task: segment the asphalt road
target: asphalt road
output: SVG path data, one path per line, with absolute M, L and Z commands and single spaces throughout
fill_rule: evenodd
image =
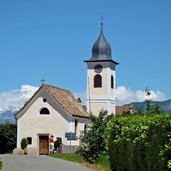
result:
M 79 165 L 81 164 L 76 164 L 72 162 L 65 161 L 60 159 L 53 158 L 46 156 L 36 156 L 12 155 L 0 155 L 0 159 L 3 163 L 3 166 L 2 171 L 92 171 L 92 170 L 86 167 Z

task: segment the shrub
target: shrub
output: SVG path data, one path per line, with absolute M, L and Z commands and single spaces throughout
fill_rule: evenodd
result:
M 112 169 L 116 171 L 130 171 L 135 170 L 142 171 L 146 170 L 153 171 L 158 171 L 169 170 L 168 166 L 170 166 L 169 160 L 171 159 L 171 114 L 166 115 L 162 115 L 144 116 L 135 116 L 131 117 L 115 118 L 111 120 L 107 126 L 106 133 L 108 149 L 109 158 Z
M 26 150 L 28 145 L 28 142 L 26 138 L 24 138 L 22 139 L 20 145 L 21 143 L 21 148 L 22 150 Z
M 57 149 L 60 147 L 60 141 L 57 139 L 54 143 L 54 148 Z

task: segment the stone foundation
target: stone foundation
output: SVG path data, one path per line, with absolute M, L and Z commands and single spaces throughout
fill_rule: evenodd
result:
M 66 145 L 62 145 L 62 149 L 61 150 L 62 154 L 73 153 L 77 151 L 80 146 L 72 146 Z
M 37 148 L 27 148 L 28 155 L 38 155 L 38 153 Z M 18 155 L 24 155 L 24 150 L 23 150 L 20 148 L 16 148 L 13 150 L 13 154 Z
M 58 151 L 54 151 L 54 153 L 60 153 L 65 154 L 72 153 L 76 152 L 79 148 L 81 146 L 76 146 L 62 145 L 60 150 Z M 39 155 L 39 150 L 38 152 L 37 148 L 27 148 L 27 150 L 28 154 L 26 155 Z M 23 150 L 20 148 L 16 148 L 13 150 L 13 154 L 18 155 L 24 155 L 24 150 Z

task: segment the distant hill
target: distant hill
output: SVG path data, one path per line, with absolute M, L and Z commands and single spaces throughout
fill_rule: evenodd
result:
M 169 99 L 169 100 L 157 102 L 159 106 L 160 106 L 164 113 L 171 113 L 171 99 Z M 123 106 L 125 106 L 133 104 L 135 110 L 136 109 L 140 108 L 144 111 L 146 111 L 146 102 L 145 101 L 143 102 L 134 102 Z M 155 101 L 151 101 L 151 105 L 155 105 L 156 102 Z

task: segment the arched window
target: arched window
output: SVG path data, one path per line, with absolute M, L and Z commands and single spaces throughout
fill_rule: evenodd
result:
M 45 115 L 49 115 L 50 113 L 48 109 L 47 108 L 43 108 L 40 110 L 40 114 Z
M 94 76 L 94 88 L 98 88 L 102 87 L 102 79 L 101 75 L 98 74 Z
M 113 90 L 114 86 L 114 79 L 112 74 L 111 76 L 111 87 Z
M 85 123 L 84 128 L 84 136 L 86 136 L 87 130 L 87 125 Z

